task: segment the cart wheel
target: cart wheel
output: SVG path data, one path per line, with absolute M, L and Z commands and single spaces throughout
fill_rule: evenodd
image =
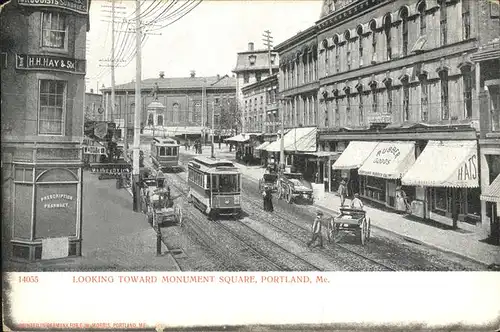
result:
M 360 233 L 360 242 L 362 246 L 364 246 L 366 241 L 366 220 L 363 220 L 362 224 L 360 228 L 359 235 Z
M 371 221 L 372 220 L 368 219 L 367 227 L 366 238 L 367 241 L 370 240 L 371 232 Z

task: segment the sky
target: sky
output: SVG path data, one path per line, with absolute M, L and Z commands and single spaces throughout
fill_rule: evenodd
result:
M 235 0 L 204 0 L 188 14 L 169 26 L 161 28 L 171 20 L 164 20 L 153 34 L 148 35 L 142 48 L 142 79 L 158 77 L 160 71 L 164 71 L 166 77 L 188 77 L 191 70 L 195 70 L 197 76 L 231 75 L 236 62 L 236 53 L 247 50 L 249 42 L 254 42 L 256 50 L 264 48 L 262 36 L 265 30 L 270 30 L 275 46 L 311 26 L 319 19 L 322 4 L 322 0 L 249 0 L 245 1 Z M 111 59 L 111 36 L 110 1 L 100 0 L 92 0 L 90 12 L 90 30 L 87 36 L 87 62 L 86 91 L 104 86 L 111 87 L 111 73 L 110 62 L 105 59 Z M 115 69 L 115 83 L 120 84 L 132 81 L 136 76 L 135 45 L 135 33 L 127 33 L 127 23 L 115 24 L 115 58 L 119 60 L 128 60 Z M 141 8 L 146 20 L 156 17 L 168 4 L 168 0 L 143 0 Z M 115 0 L 117 20 L 129 19 L 135 16 L 135 0 Z M 135 29 L 135 21 L 129 21 L 129 29 Z M 181 0 L 169 12 L 186 2 Z

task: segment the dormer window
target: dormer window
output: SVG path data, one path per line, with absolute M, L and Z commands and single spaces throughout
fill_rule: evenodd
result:
M 256 61 L 256 56 L 254 55 L 250 55 L 249 57 L 249 61 L 250 65 L 254 65 Z

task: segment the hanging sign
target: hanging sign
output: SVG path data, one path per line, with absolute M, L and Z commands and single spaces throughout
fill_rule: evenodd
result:
M 85 60 L 82 60 L 64 57 L 49 55 L 18 54 L 16 54 L 16 69 L 23 70 L 41 70 L 60 71 L 78 74 L 85 74 L 86 69 Z
M 104 147 L 94 146 L 84 146 L 83 148 L 83 152 L 84 154 L 101 155 L 105 155 L 106 153 L 105 149 Z
M 22 6 L 31 7 L 50 7 L 68 10 L 74 12 L 87 15 L 88 13 L 88 0 L 18 0 L 18 4 Z

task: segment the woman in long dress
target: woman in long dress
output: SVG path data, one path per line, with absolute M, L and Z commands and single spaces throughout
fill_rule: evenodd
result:
M 263 194 L 263 198 L 264 210 L 269 212 L 273 212 L 272 194 L 270 188 L 266 187 L 264 190 Z

